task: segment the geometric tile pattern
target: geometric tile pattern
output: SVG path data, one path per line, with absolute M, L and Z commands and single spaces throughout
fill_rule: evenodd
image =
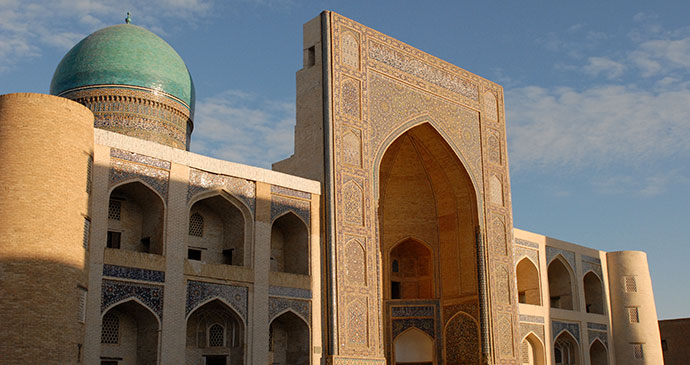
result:
M 568 332 L 575 338 L 578 343 L 581 343 L 580 338 L 580 334 L 579 323 L 557 321 L 553 320 L 552 323 L 552 334 L 553 340 L 564 330 Z
M 229 305 L 241 318 L 246 324 L 248 309 L 248 288 L 243 286 L 227 285 L 212 283 L 189 280 L 187 283 L 187 294 L 185 312 L 187 316 L 190 313 L 201 304 L 212 298 L 218 298 L 223 299 L 225 303 Z
M 553 258 L 560 254 L 564 257 L 567 262 L 569 263 L 571 268 L 574 272 L 576 268 L 575 259 L 575 253 L 573 252 L 550 246 L 546 246 L 547 266 L 551 262 Z
M 291 287 L 273 286 L 269 286 L 269 296 L 278 296 L 298 298 L 308 299 L 312 299 L 312 291 L 308 289 L 295 288 Z
M 254 182 L 243 179 L 225 175 L 215 174 L 191 168 L 189 174 L 189 182 L 187 194 L 187 200 L 188 202 L 198 193 L 212 189 L 223 189 L 246 204 L 253 214 L 255 210 L 255 198 L 256 194 Z
M 268 319 L 269 323 L 278 315 L 287 310 L 292 310 L 306 321 L 308 325 L 311 323 L 311 302 L 306 300 L 291 299 L 275 297 L 269 297 L 269 304 Z
M 130 160 L 125 160 L 111 155 L 110 161 L 111 167 L 110 171 L 109 188 L 119 183 L 132 179 L 140 179 L 146 183 L 160 194 L 164 201 L 167 199 L 168 184 L 169 176 L 169 170 L 164 169 L 139 162 L 135 162 Z M 148 162 L 150 158 L 142 155 L 129 155 L 130 159 L 138 158 L 143 161 Z
M 310 201 L 295 199 L 277 195 L 271 195 L 271 221 L 288 211 L 291 211 L 301 218 L 307 225 L 310 221 Z
M 161 271 L 150 270 L 137 268 L 133 268 L 114 265 L 104 264 L 103 267 L 103 276 L 107 276 L 120 278 L 154 282 L 159 282 L 161 283 L 165 281 L 165 272 Z
M 161 286 L 136 283 L 104 279 L 102 280 L 101 303 L 101 312 L 115 303 L 131 298 L 135 298 L 149 308 L 158 315 L 159 319 L 162 318 L 163 296 L 163 287 Z

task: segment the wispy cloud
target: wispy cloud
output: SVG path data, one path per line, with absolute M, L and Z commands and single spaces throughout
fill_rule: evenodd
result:
M 600 75 L 609 79 L 613 79 L 617 78 L 621 76 L 625 70 L 625 66 L 621 63 L 617 62 L 605 57 L 588 57 L 588 64 L 584 66 L 584 71 L 589 74 L 593 76 L 598 76 Z
M 209 14 L 212 6 L 211 0 L 164 0 L 145 2 L 130 0 L 117 1 L 71 0 L 37 1 L 0 0 L 0 72 L 8 70 L 14 65 L 24 59 L 40 56 L 44 47 L 66 51 L 87 34 L 101 27 L 118 23 L 123 21 L 127 11 L 132 11 L 135 23 L 147 27 L 157 33 L 165 33 L 164 22 L 173 19 L 191 23 Z
M 206 155 L 235 162 L 270 168 L 270 164 L 287 157 L 292 153 L 293 145 L 293 136 L 295 121 L 295 108 L 293 102 L 283 102 L 263 99 L 258 96 L 235 90 L 230 90 L 221 94 L 197 102 L 195 121 L 195 127 L 192 140 L 192 151 Z

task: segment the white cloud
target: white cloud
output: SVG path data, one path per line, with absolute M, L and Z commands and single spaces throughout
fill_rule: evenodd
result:
M 86 0 L 24 1 L 0 0 L 0 71 L 8 70 L 23 59 L 40 56 L 44 47 L 48 47 L 66 51 L 87 34 L 105 26 L 123 22 L 127 11 L 131 11 L 135 23 L 164 34 L 166 29 L 162 24 L 172 19 L 193 23 L 209 14 L 212 6 L 211 0 L 165 0 L 141 2 L 133 0 L 114 1 L 98 0 Z
M 686 72 L 690 72 L 690 36 L 688 37 L 673 40 L 667 39 L 659 39 L 642 42 L 637 49 L 630 53 L 630 60 L 642 70 L 644 76 L 652 76 L 676 70 L 680 70 Z
M 602 75 L 608 79 L 614 79 L 620 77 L 624 72 L 626 67 L 620 63 L 604 57 L 588 57 L 588 64 L 583 67 L 584 71 L 589 74 L 593 76 L 597 76 Z
M 690 152 L 690 124 L 687 119 L 690 114 L 690 88 L 675 89 L 670 88 L 654 91 L 637 89 L 633 86 L 617 85 L 603 85 L 581 90 L 569 88 L 548 88 L 532 86 L 506 90 L 508 134 L 511 163 L 514 170 L 541 168 L 548 168 L 568 170 L 578 170 L 584 167 L 602 167 L 620 163 L 630 165 L 652 162 L 674 156 L 687 156 Z
M 272 163 L 290 156 L 293 148 L 293 137 L 295 121 L 295 108 L 293 103 L 264 100 L 254 95 L 235 90 L 231 90 L 216 96 L 199 101 L 196 106 L 195 127 L 192 138 L 191 148 L 193 152 L 226 160 L 269 168 Z

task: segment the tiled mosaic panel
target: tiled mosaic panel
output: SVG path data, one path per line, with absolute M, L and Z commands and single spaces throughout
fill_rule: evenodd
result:
M 504 358 L 509 358 L 514 357 L 513 336 L 513 325 L 511 316 L 508 314 L 503 314 L 498 321 L 497 331 L 496 334 L 498 342 L 497 344 L 500 355 Z
M 386 365 L 386 359 L 370 359 L 364 358 L 342 357 L 333 357 L 327 359 L 326 364 L 331 365 Z
M 344 254 L 345 256 L 345 280 L 348 285 L 355 286 L 367 286 L 367 271 L 366 252 L 363 245 L 359 239 L 351 239 L 345 246 Z
M 277 286 L 269 286 L 269 295 L 274 296 L 280 296 L 297 298 L 312 299 L 312 291 L 308 289 L 297 288 Z
M 532 332 L 545 344 L 544 325 L 542 324 L 526 323 L 520 322 L 520 338 L 523 339 L 531 332 Z
M 143 181 L 152 188 L 157 191 L 164 200 L 167 200 L 167 196 L 169 175 L 169 171 L 165 169 L 160 168 L 140 162 L 141 161 L 149 162 L 149 159 L 141 155 L 136 155 L 141 160 L 136 162 L 129 160 L 124 160 L 111 155 L 110 163 L 111 165 L 109 181 L 109 187 L 112 187 L 124 181 L 139 179 Z M 134 156 L 127 156 L 133 159 Z
M 483 95 L 483 99 L 484 109 L 485 114 L 484 117 L 494 121 L 498 121 L 498 105 L 496 97 L 494 93 L 490 91 L 486 91 Z
M 446 324 L 455 314 L 459 312 L 463 312 L 471 316 L 476 320 L 479 321 L 479 307 L 478 303 L 474 302 L 475 303 L 466 303 L 444 306 L 443 311 L 444 324 Z
M 590 345 L 597 339 L 599 339 L 608 349 L 608 339 L 607 332 L 595 330 L 588 330 L 589 345 Z
M 126 267 L 114 265 L 104 264 L 103 267 L 103 276 L 115 277 L 119 278 L 155 282 L 159 282 L 161 283 L 165 281 L 165 272 L 161 271 L 143 269 Z
M 311 323 L 311 301 L 294 299 L 273 297 L 269 297 L 269 308 L 268 315 L 269 323 L 279 315 L 281 314 L 286 310 L 291 310 L 303 318 L 309 326 Z
M 427 333 L 430 337 L 435 338 L 434 319 L 432 318 L 405 318 L 401 319 L 392 319 L 392 338 L 394 339 L 400 334 L 411 327 L 415 327 Z
M 559 254 L 564 257 L 566 261 L 570 264 L 572 270 L 574 273 L 576 269 L 575 258 L 575 254 L 574 252 L 561 249 L 550 246 L 546 246 L 546 251 L 547 265 L 550 264 L 553 259 Z
M 538 250 L 539 249 L 539 245 L 537 243 L 525 240 L 519 239 L 515 239 L 516 244 L 524 246 L 533 248 Z
M 593 329 L 603 331 L 607 331 L 607 326 L 606 324 L 602 324 L 590 322 L 587 323 L 587 328 L 589 329 Z
M 358 296 L 349 302 L 346 310 L 347 316 L 347 329 L 345 341 L 346 341 L 348 345 L 358 348 L 364 348 L 368 347 L 369 341 L 368 318 L 368 302 L 366 297 Z
M 163 297 L 163 287 L 161 286 L 112 280 L 102 279 L 101 304 L 101 313 L 113 304 L 124 301 L 130 298 L 135 298 L 152 310 L 160 318 L 162 317 Z
M 254 182 L 234 177 L 223 175 L 210 173 L 205 171 L 194 169 L 190 169 L 189 182 L 187 194 L 188 203 L 196 194 L 213 189 L 222 189 L 244 202 L 253 214 L 255 211 L 255 202 L 256 192 Z
M 391 306 L 391 317 L 435 317 L 435 308 L 432 306 Z
M 187 285 L 187 296 L 186 300 L 185 313 L 189 314 L 201 304 L 215 298 L 220 298 L 234 310 L 242 319 L 246 324 L 248 309 L 248 287 L 228 285 L 188 280 Z
M 446 364 L 470 365 L 475 365 L 479 363 L 479 330 L 476 322 L 470 316 L 460 313 L 452 318 L 446 327 L 445 334 Z
M 145 165 L 161 169 L 170 170 L 171 166 L 170 161 L 161 160 L 156 158 L 132 152 L 114 148 L 111 148 L 110 153 L 110 157 L 118 158 L 118 159 L 130 161 L 139 163 Z
M 343 134 L 342 141 L 342 157 L 343 163 L 358 167 L 362 167 L 362 142 L 361 131 L 353 129 L 348 127 Z
M 525 322 L 538 323 L 543 324 L 544 322 L 544 318 L 539 316 L 535 316 L 520 314 L 519 317 L 519 321 L 521 322 Z
M 601 261 L 599 258 L 593 257 L 586 255 L 581 255 L 582 260 L 585 261 L 592 263 L 601 265 Z
M 523 247 L 515 246 L 513 250 L 516 264 L 520 262 L 524 257 L 528 257 L 539 271 L 539 254 L 537 250 L 530 249 Z
M 583 260 L 582 263 L 582 270 L 583 276 L 585 275 L 590 271 L 591 271 L 597 274 L 600 280 L 603 280 L 603 276 L 602 269 L 600 264 L 598 264 Z
M 280 186 L 276 185 L 271 185 L 271 193 L 276 194 L 290 196 L 302 199 L 309 200 L 311 199 L 311 193 L 301 191 Z
M 308 201 L 289 198 L 277 195 L 272 195 L 271 200 L 271 219 L 272 221 L 282 215 L 286 212 L 291 211 L 301 218 L 307 225 L 310 221 L 310 202 Z
M 558 321 L 552 320 L 552 340 L 555 340 L 558 335 L 564 330 L 569 332 L 576 340 L 578 344 L 581 343 L 580 334 L 579 323 L 565 322 Z

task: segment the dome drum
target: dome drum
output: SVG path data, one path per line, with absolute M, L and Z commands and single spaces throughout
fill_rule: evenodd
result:
M 111 87 L 88 87 L 77 89 L 63 93 L 60 96 L 76 101 L 90 109 L 94 115 L 94 127 L 147 140 L 173 147 L 188 150 L 193 124 L 189 110 L 167 96 L 144 89 L 139 90 L 120 85 Z

